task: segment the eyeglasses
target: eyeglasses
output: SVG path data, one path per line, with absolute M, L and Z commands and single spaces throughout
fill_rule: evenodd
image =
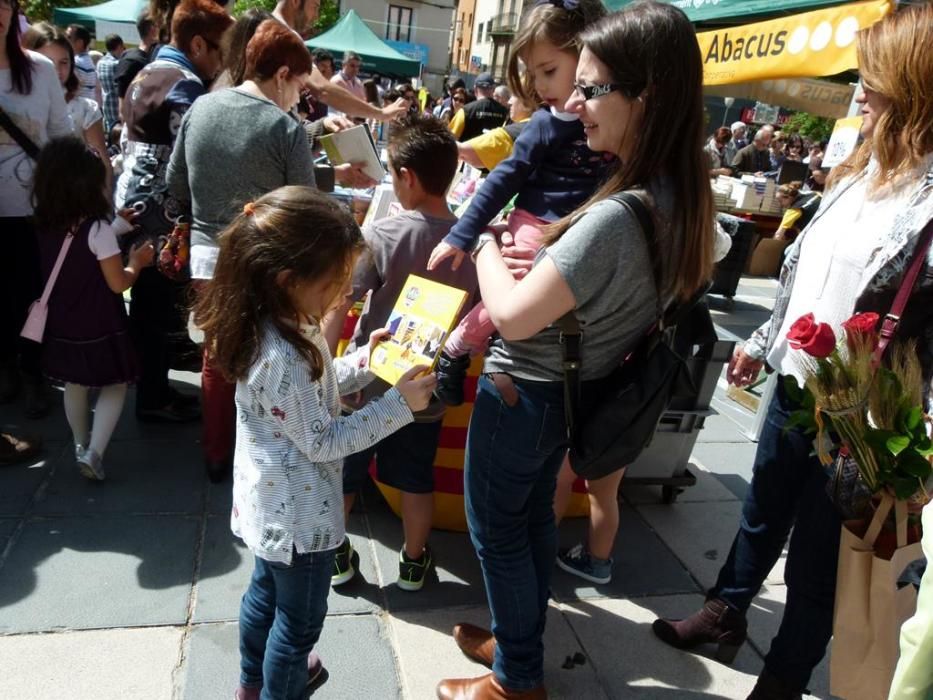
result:
M 586 85 L 579 83 L 574 83 L 574 91 L 586 101 L 601 97 L 614 92 L 622 90 L 622 86 L 618 84 L 612 83 L 590 85 Z
M 454 103 L 455 102 L 463 103 L 465 102 L 464 98 L 458 97 L 453 98 Z

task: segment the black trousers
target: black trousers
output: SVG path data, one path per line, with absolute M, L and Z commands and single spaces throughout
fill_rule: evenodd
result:
M 173 352 L 187 332 L 187 285 L 170 280 L 155 269 L 151 267 L 143 270 L 131 290 L 130 324 L 140 363 L 140 375 L 137 387 L 136 410 L 153 410 L 166 406 L 172 399 L 168 376 L 173 357 Z
M 40 361 L 41 345 L 19 337 L 30 305 L 42 295 L 42 284 L 39 249 L 35 230 L 31 219 L 23 217 L 2 217 L 0 221 L 0 244 L 2 251 L 3 270 L 0 274 L 0 366 L 11 367 L 19 366 L 23 374 L 37 378 L 41 376 Z

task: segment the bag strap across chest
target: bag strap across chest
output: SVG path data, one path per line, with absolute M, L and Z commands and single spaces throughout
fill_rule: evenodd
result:
M 568 430 L 572 435 L 579 415 L 580 388 L 582 364 L 581 345 L 582 331 L 574 311 L 569 311 L 557 321 L 560 331 L 559 341 L 561 345 L 564 380 L 564 397 L 565 413 Z M 658 313 L 658 324 L 662 316 L 662 302 L 661 265 L 658 245 L 653 220 L 647 207 L 639 197 L 631 192 L 626 191 L 612 195 L 611 199 L 615 200 L 628 207 L 637 218 L 648 247 L 649 255 L 652 262 L 652 272 L 657 295 Z

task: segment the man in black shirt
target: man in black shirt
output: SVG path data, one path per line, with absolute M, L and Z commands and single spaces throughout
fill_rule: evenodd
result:
M 474 89 L 477 99 L 463 107 L 451 120 L 450 129 L 460 142 L 464 142 L 489 130 L 503 126 L 508 116 L 508 108 L 499 103 L 493 97 L 496 84 L 490 73 L 481 73 L 477 78 L 474 84 Z
M 124 52 L 117 65 L 114 72 L 114 81 L 117 89 L 122 115 L 122 102 L 131 83 L 138 73 L 151 61 L 158 49 L 159 28 L 150 16 L 147 10 L 140 15 L 136 26 L 141 40 L 138 48 L 130 49 Z
M 761 127 L 756 133 L 751 143 L 738 151 L 732 161 L 731 168 L 736 175 L 750 173 L 760 175 L 771 170 L 769 147 L 773 132 L 767 127 Z

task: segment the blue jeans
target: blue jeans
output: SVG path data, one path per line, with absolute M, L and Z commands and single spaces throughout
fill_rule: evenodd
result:
M 543 641 L 550 582 L 555 563 L 557 538 L 553 507 L 556 478 L 567 447 L 562 383 L 516 381 L 519 398 L 515 406 L 507 406 L 492 381 L 482 376 L 468 432 L 465 471 L 465 505 L 471 539 L 481 563 L 492 620 L 492 630 L 497 641 L 493 670 L 501 684 L 512 690 L 528 690 L 543 682 Z
M 770 406 L 756 453 L 753 478 L 745 499 L 740 527 L 726 562 L 709 596 L 723 599 L 744 614 L 780 555 L 793 527 L 785 570 L 787 599 L 780 628 L 765 659 L 765 668 L 794 689 L 803 690 L 809 681 L 813 669 L 822 659 L 832 634 L 832 628 L 841 521 L 826 493 L 827 474 L 817 458 L 811 455 L 813 440 L 797 429 L 783 430 L 788 417 L 797 407 L 787 398 L 782 377 Z
M 250 585 L 242 599 L 239 619 L 241 666 L 241 686 L 262 688 L 261 700 L 296 700 L 304 697 L 308 678 L 307 657 L 320 636 L 327 610 L 327 599 L 330 589 L 330 578 L 333 572 L 335 550 L 301 554 L 293 552 L 291 565 L 268 561 L 257 557 Z

